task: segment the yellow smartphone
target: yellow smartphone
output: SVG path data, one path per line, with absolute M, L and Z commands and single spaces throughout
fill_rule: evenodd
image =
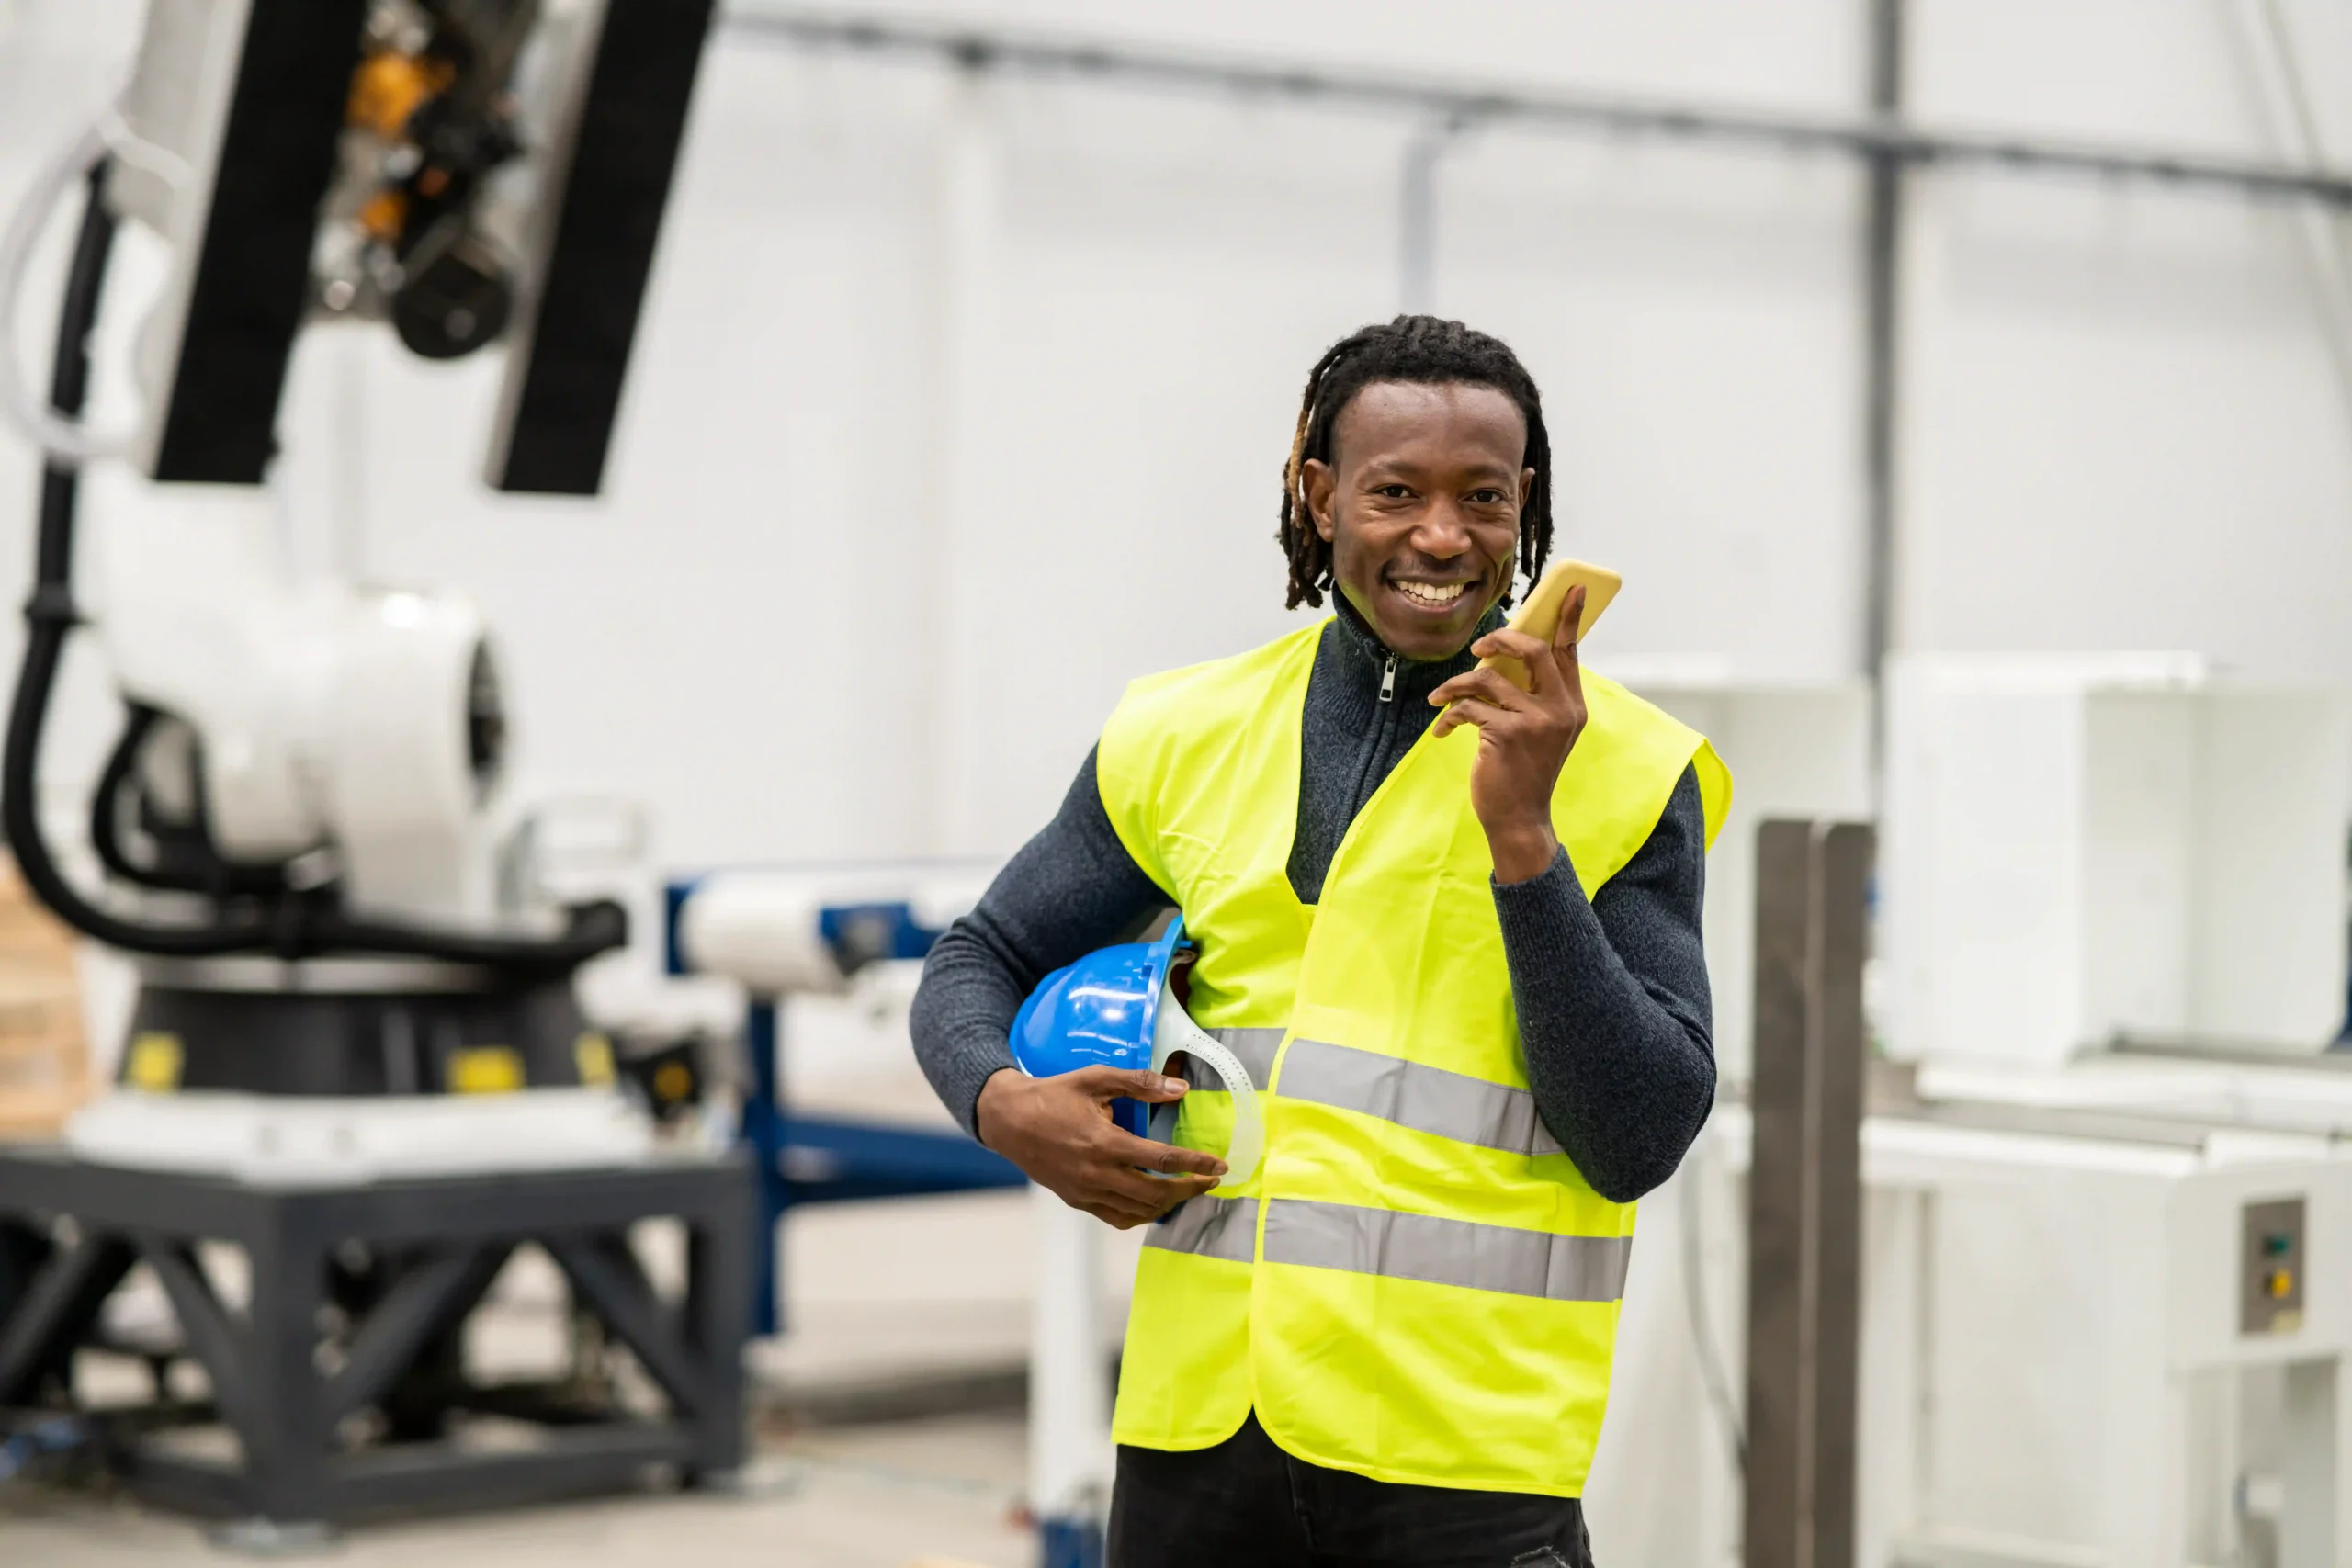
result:
M 1555 562 L 1515 610 L 1508 624 L 1510 628 L 1548 643 L 1552 640 L 1570 589 L 1580 584 L 1587 591 L 1578 630 L 1579 643 L 1591 630 L 1622 587 L 1622 577 L 1611 570 L 1587 562 L 1570 559 Z M 1498 656 L 1481 659 L 1480 667 L 1498 670 L 1524 691 L 1532 688 L 1523 662 L 1513 657 Z

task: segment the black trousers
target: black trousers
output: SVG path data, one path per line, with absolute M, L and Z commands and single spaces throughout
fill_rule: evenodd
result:
M 1384 1483 L 1299 1461 L 1276 1447 L 1252 1415 L 1235 1437 L 1207 1450 L 1178 1452 L 1120 1447 L 1109 1530 L 1108 1568 L 1591 1568 L 1589 1546 L 1577 1500 Z

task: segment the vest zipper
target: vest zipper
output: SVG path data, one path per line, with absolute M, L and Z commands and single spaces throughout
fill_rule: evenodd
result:
M 1396 656 L 1392 655 L 1386 659 L 1378 696 L 1379 703 L 1392 703 L 1398 660 Z

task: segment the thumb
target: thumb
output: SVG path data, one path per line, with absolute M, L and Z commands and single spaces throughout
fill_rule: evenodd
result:
M 1170 1102 L 1182 1099 L 1189 1087 L 1182 1078 L 1167 1077 L 1148 1069 L 1119 1069 L 1100 1066 L 1081 1069 L 1079 1087 L 1095 1098 L 1104 1100 L 1128 1097 L 1151 1103 Z

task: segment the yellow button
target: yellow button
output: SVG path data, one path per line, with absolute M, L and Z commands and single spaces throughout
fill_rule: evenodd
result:
M 575 1059 L 582 1085 L 604 1088 L 614 1083 L 616 1076 L 615 1053 L 611 1039 L 602 1032 L 587 1032 L 579 1035 L 575 1042 Z
M 495 1094 L 519 1091 L 526 1084 L 521 1056 L 509 1046 L 487 1045 L 462 1049 L 452 1053 L 447 1060 L 447 1084 L 451 1091 L 460 1094 Z
M 2284 1299 L 2291 1293 L 2293 1289 L 2293 1278 L 2290 1271 L 2283 1269 L 2270 1271 L 2266 1280 L 2265 1286 L 2268 1294 L 2275 1299 Z
M 152 1093 L 170 1093 L 179 1089 L 184 1065 L 184 1050 L 179 1037 L 169 1032 L 150 1031 L 139 1033 L 130 1043 L 125 1072 L 126 1080 L 133 1087 Z

